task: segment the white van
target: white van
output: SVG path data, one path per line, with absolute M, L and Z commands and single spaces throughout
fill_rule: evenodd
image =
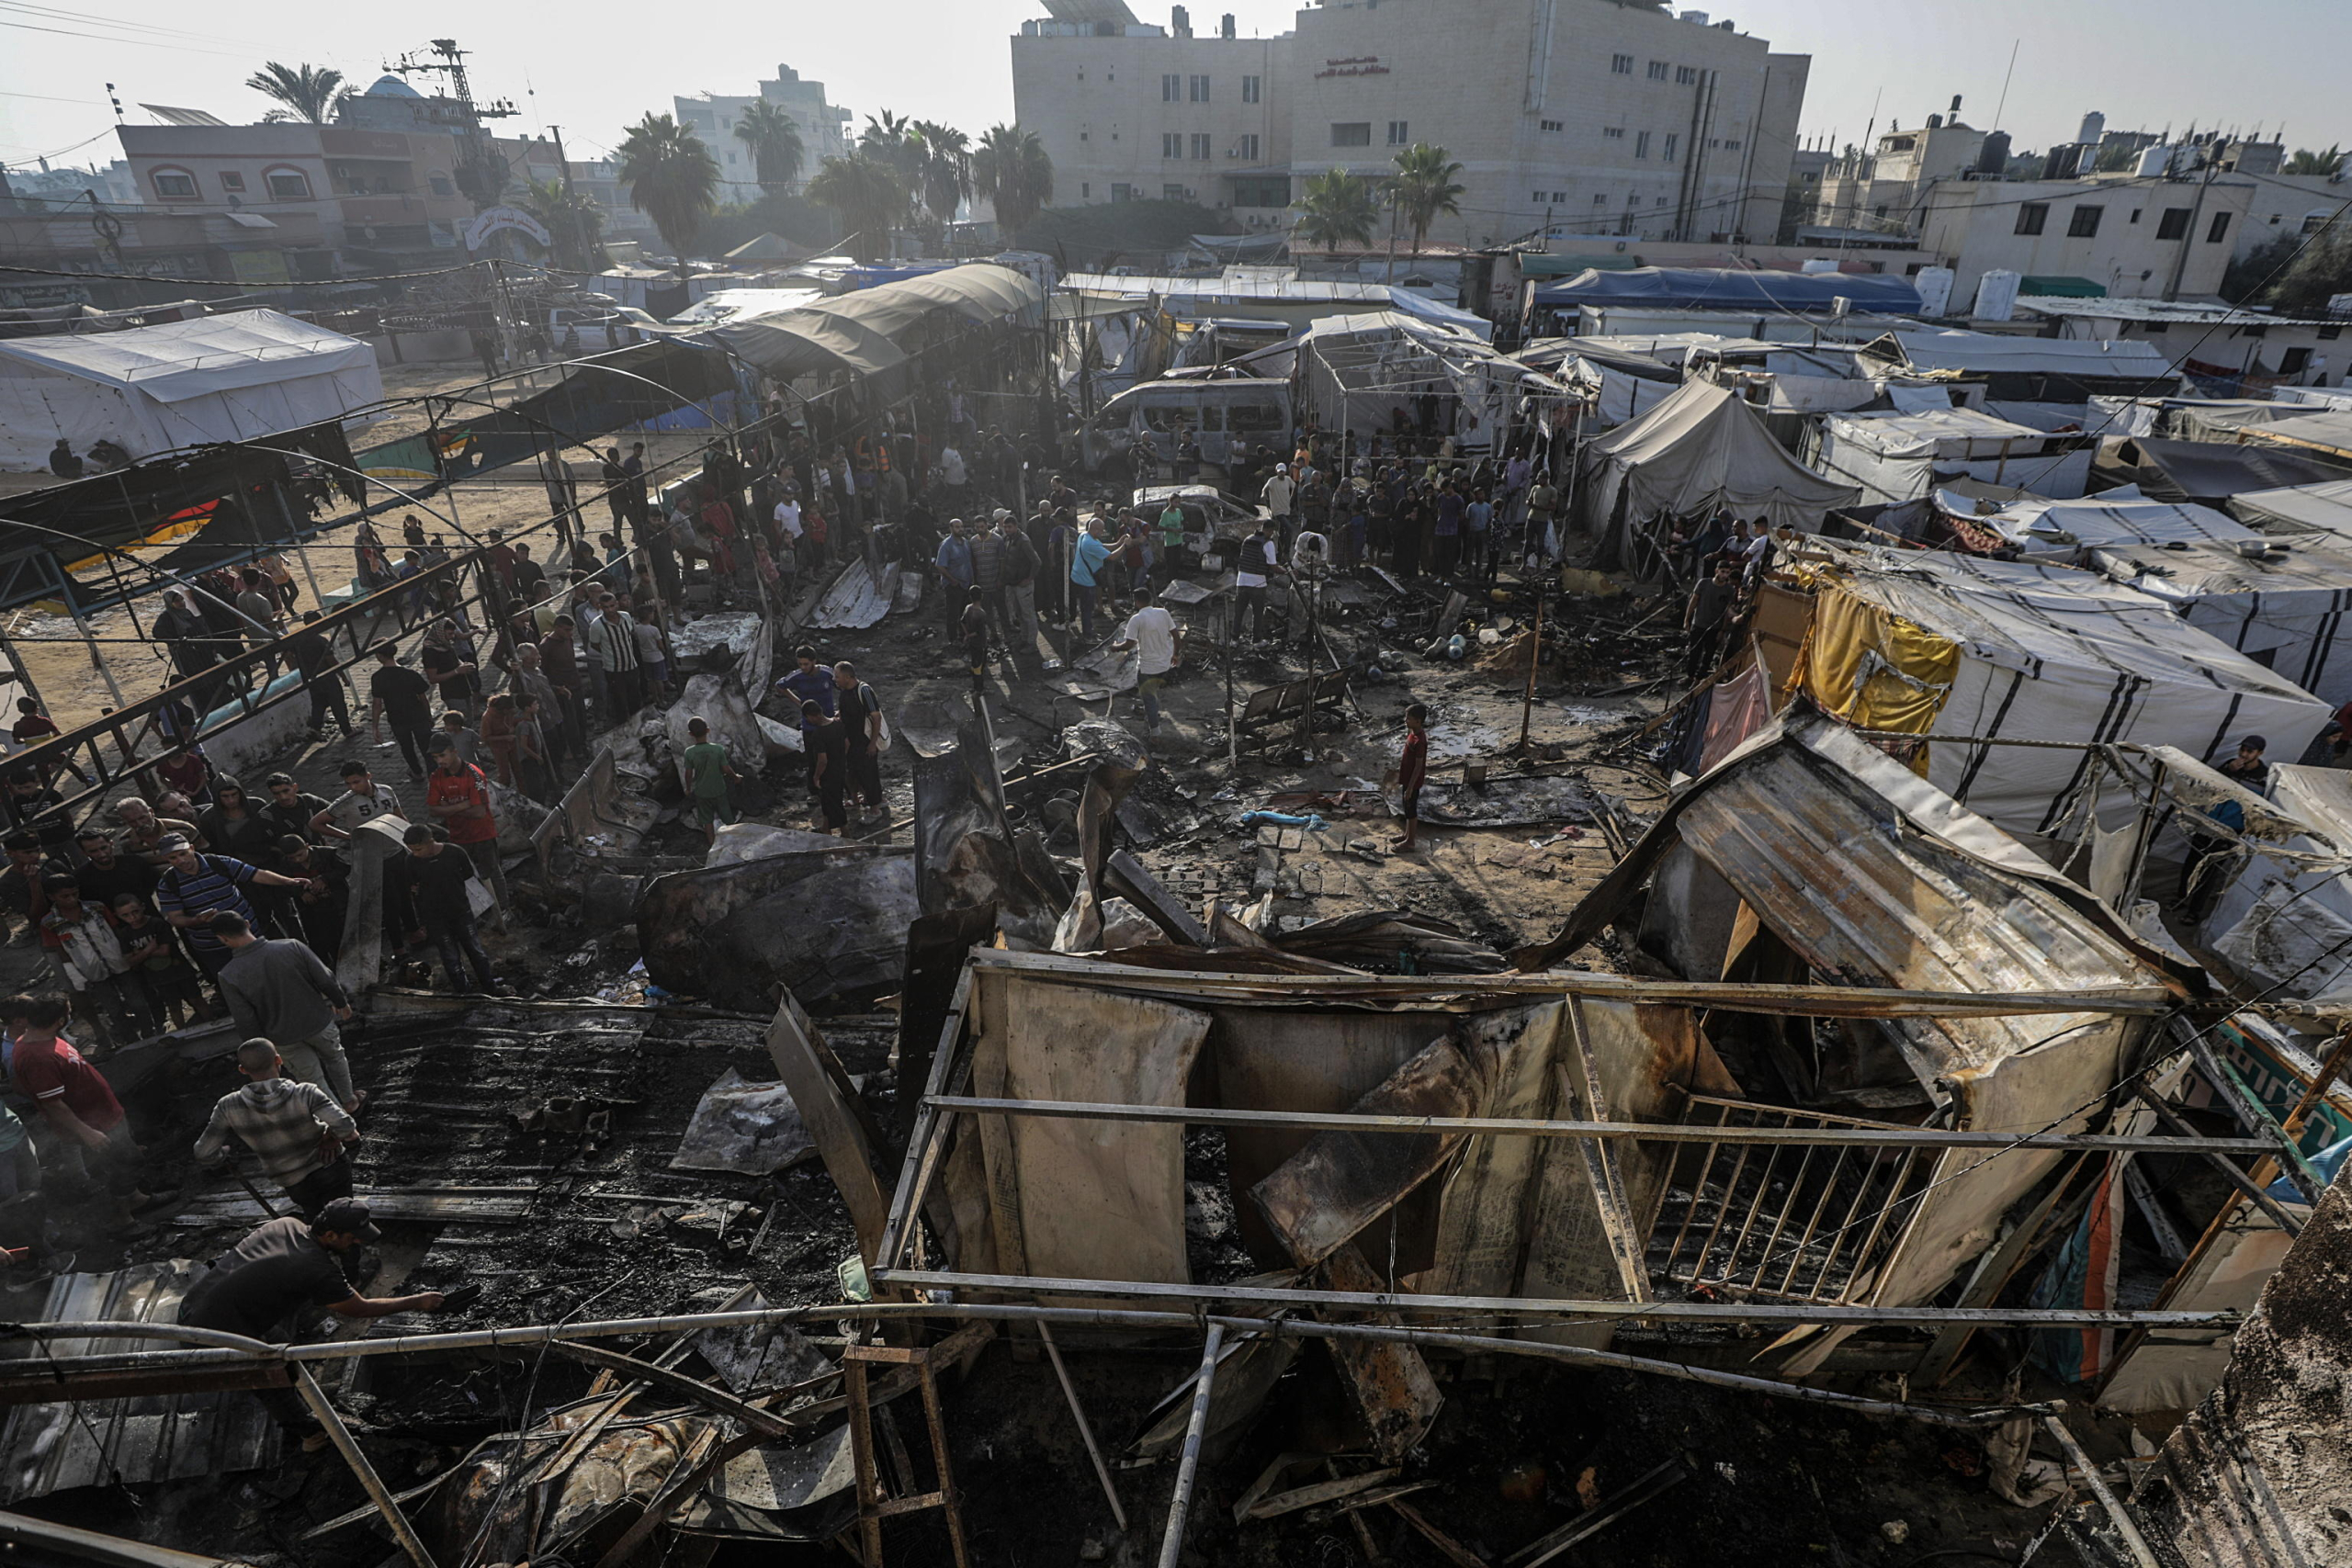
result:
M 1122 450 L 1149 448 L 1160 464 L 1173 464 L 1186 432 L 1196 439 L 1203 462 L 1221 467 L 1229 464 L 1236 444 L 1272 447 L 1287 454 L 1291 427 L 1291 394 L 1287 382 L 1260 378 L 1178 378 L 1142 383 L 1109 400 L 1090 428 L 1086 444 L 1090 467 Z

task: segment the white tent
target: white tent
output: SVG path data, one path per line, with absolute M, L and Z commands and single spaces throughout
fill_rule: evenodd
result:
M 1971 409 L 1948 407 L 1910 412 L 1866 412 L 1827 414 L 1821 423 L 1817 459 L 1826 473 L 1859 487 L 1865 502 L 1897 502 L 1928 498 L 1939 481 L 1964 476 L 2000 484 L 2016 485 L 2052 498 L 2080 498 L 2087 482 L 2093 451 L 2077 439 L 2055 434 Z
M 2293 998 L 2343 995 L 2352 985 L 2352 776 L 2340 769 L 2284 764 L 2272 768 L 2272 795 L 2279 813 L 2305 826 L 2304 832 L 2248 842 L 2248 858 L 2217 902 L 2204 928 L 2215 951 L 2243 976 Z
M 1601 558 L 1613 560 L 1626 525 L 1668 513 L 1694 517 L 1724 508 L 1743 518 L 1769 517 L 1771 523 L 1816 532 L 1827 510 L 1853 502 L 1857 492 L 1803 466 L 1772 438 L 1758 414 L 1734 393 L 1709 381 L 1688 382 L 1646 413 L 1590 444 L 1586 454 L 1585 513 L 1606 530 Z
M 137 458 L 204 443 L 256 439 L 334 420 L 382 400 L 376 354 L 368 344 L 266 310 L 253 310 L 113 333 L 0 339 L 0 469 L 30 471 L 41 468 L 61 435 L 82 456 L 98 440 L 110 440 Z
M 2352 541 L 2329 536 L 2297 536 L 2292 543 L 2270 539 L 2264 553 L 2250 556 L 2235 543 L 2197 542 L 2170 546 L 2115 545 L 2095 549 L 2091 558 L 2099 571 L 2171 604 L 2184 620 L 2335 706 L 2352 700 L 2352 640 L 2344 623 L 2352 604 Z
M 2156 502 L 2139 496 L 2135 487 L 2129 495 L 2110 500 L 2107 494 L 2076 501 L 2017 500 L 1996 510 L 1980 510 L 1980 502 L 1948 489 L 1937 491 L 1937 507 L 1949 517 L 2016 546 L 2022 558 L 2051 564 L 2077 565 L 2093 549 L 2113 546 L 2257 542 L 2264 536 L 2221 513 L 2196 504 Z
M 2352 479 L 2241 492 L 2229 499 L 2230 509 L 2242 520 L 2268 534 L 2282 535 L 2303 532 L 2337 535 L 2352 538 Z

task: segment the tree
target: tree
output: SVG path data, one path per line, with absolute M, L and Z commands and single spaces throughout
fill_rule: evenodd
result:
M 539 220 L 551 235 L 553 254 L 559 265 L 582 271 L 602 269 L 605 260 L 601 241 L 604 209 L 585 194 L 568 187 L 561 180 L 530 181 L 519 205 Z
M 993 205 L 1001 235 L 1008 242 L 1035 220 L 1039 212 L 1052 200 L 1054 175 L 1052 161 L 1036 134 L 1012 123 L 990 127 L 981 138 L 974 158 L 974 188 Z
M 858 138 L 855 152 L 885 164 L 897 173 L 907 186 L 913 187 L 920 180 L 923 157 L 922 144 L 911 119 L 885 109 L 867 118 L 865 132 Z
M 959 130 L 939 123 L 918 121 L 912 127 L 922 151 L 920 190 L 923 203 L 942 225 L 952 222 L 958 209 L 973 193 L 973 162 L 969 137 Z
M 847 232 L 843 245 L 857 261 L 869 263 L 888 256 L 891 251 L 890 231 L 904 219 L 909 199 L 909 186 L 895 166 L 862 149 L 846 157 L 827 157 L 806 188 L 808 198 L 834 211 Z
M 747 146 L 754 159 L 757 181 L 764 193 L 774 193 L 798 181 L 805 160 L 805 149 L 795 120 L 781 107 L 763 98 L 752 101 L 735 122 L 733 134 Z
M 1369 182 L 1336 166 L 1325 174 L 1311 177 L 1298 204 L 1300 217 L 1293 231 L 1293 238 L 1301 243 L 1329 249 L 1369 243 L 1378 222 L 1379 202 Z
M 682 277 L 689 276 L 688 254 L 706 220 L 714 211 L 720 175 L 718 160 L 690 128 L 675 122 L 670 115 L 648 113 L 641 121 L 628 128 L 617 148 L 618 181 L 628 187 L 632 208 L 648 214 L 675 255 Z
M 1412 232 L 1414 252 L 1420 251 L 1429 230 L 1441 215 L 1460 215 L 1459 200 L 1466 188 L 1454 178 L 1463 172 L 1463 164 L 1451 161 L 1445 148 L 1419 142 L 1396 156 L 1391 198 Z
M 2339 218 L 2301 242 L 2301 247 L 2268 290 L 2258 293 L 2252 301 L 2289 313 L 2324 317 L 2333 296 L 2352 292 L 2352 222 Z
M 322 126 L 341 96 L 345 79 L 340 70 L 305 63 L 291 67 L 277 62 L 268 62 L 262 70 L 247 79 L 245 85 L 278 102 L 284 107 L 271 111 L 265 119 L 273 121 L 293 119 Z
M 2282 168 L 2282 175 L 2297 176 L 2332 176 L 2343 160 L 2343 151 L 2340 145 L 2333 144 L 2324 152 L 2316 152 L 2307 149 L 2298 150 Z

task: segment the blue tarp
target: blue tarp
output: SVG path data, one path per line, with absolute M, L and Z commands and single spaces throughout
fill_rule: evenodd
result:
M 1625 271 L 1589 269 L 1565 282 L 1538 289 L 1532 298 L 1536 307 L 1633 306 L 1826 312 L 1838 296 L 1850 299 L 1856 311 L 1882 314 L 1917 314 L 1924 308 L 1917 289 L 1908 279 L 1882 275 L 1645 267 Z

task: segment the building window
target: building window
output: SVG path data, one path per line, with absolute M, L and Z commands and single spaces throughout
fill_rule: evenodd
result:
M 1662 149 L 1662 161 L 1669 163 L 1674 162 L 1677 158 L 1679 144 L 1679 133 L 1668 133 L 1665 137 Z
M 1189 101 L 1196 103 L 1205 103 L 1210 101 L 1210 77 L 1205 74 L 1193 74 L 1189 79 Z
M 2094 238 L 2098 233 L 2104 209 L 2098 205 L 2078 205 L 2071 210 L 2068 232 L 2070 238 Z
M 1114 203 L 1123 203 L 1136 199 L 1132 186 L 1123 183 L 1114 183 L 1111 187 L 1111 200 Z
M 158 197 L 164 199 L 194 199 L 199 194 L 194 175 L 183 171 L 157 169 L 151 174 L 151 181 Z
M 1289 179 L 1285 176 L 1252 176 L 1233 181 L 1233 205 L 1238 208 L 1264 209 L 1280 209 L 1289 206 Z
M 1616 74 L 1632 75 L 1634 64 L 1634 57 L 1630 54 L 1616 54 L 1612 56 L 1611 72 Z
M 1081 200 L 1091 199 L 1091 183 L 1081 182 Z
M 1604 129 L 1603 134 L 1605 139 L 1617 140 L 1623 140 L 1626 133 L 1623 127 L 1610 127 Z
M 2167 332 L 2169 323 L 2160 321 L 2152 321 L 2141 324 L 2141 332 L 2143 336 L 2162 335 Z
M 246 189 L 243 174 L 233 171 L 223 171 L 219 176 L 222 191 L 229 193 L 243 193 Z
M 278 170 L 266 173 L 265 178 L 270 197 L 276 200 L 307 200 L 312 196 L 307 175 L 298 170 Z
M 1186 199 L 1187 187 L 1179 183 L 1163 184 L 1162 192 L 1162 199 L 1172 202 L 1180 202 Z
M 1564 130 L 1564 121 L 1550 119 L 1541 119 L 1539 123 L 1539 130 L 1543 132 L 1560 132 Z
M 1182 133 L 1171 132 L 1162 132 L 1162 159 L 1170 161 L 1180 159 L 1182 155 Z
M 1669 74 L 1669 62 L 1658 61 L 1648 62 L 1646 72 L 1647 79 L 1659 82 L 1668 81 Z
M 2306 371 L 2310 367 L 2312 352 L 2308 347 L 2295 346 L 2283 351 L 2279 372 L 2283 376 L 2299 376 Z
M 727 162 L 731 166 L 736 165 L 738 161 L 737 155 L 734 152 L 730 151 L 727 154 Z
M 1242 161 L 1256 162 L 1261 158 L 1259 135 L 1254 134 L 1245 134 L 1238 139 L 1238 152 Z
M 447 175 L 435 172 L 428 175 L 428 186 L 433 196 L 447 197 L 457 194 L 455 186 Z
M 1742 139 L 1725 139 L 1723 143 L 1725 150 L 1736 151 L 1741 150 L 1744 144 Z
M 2156 237 L 2160 241 L 2174 241 L 2182 239 L 2188 234 L 2191 213 L 2189 209 L 2174 208 L 2165 209 L 2161 215 Z
M 1208 133 L 1193 133 L 1191 139 L 1192 158 L 1195 161 L 1207 162 L 1213 157 L 1212 136 Z
M 2013 231 L 2018 235 L 2038 236 L 2044 232 L 2049 211 L 2048 203 L 2026 203 L 2019 207 Z
M 1604 193 L 1594 195 L 1592 204 L 1597 207 L 1605 207 L 1608 203 L 1608 196 Z
M 1181 73 L 1169 73 L 1162 76 L 1162 95 L 1164 103 L 1182 101 L 1183 82 Z
M 1387 144 L 1391 146 L 1403 146 L 1410 144 L 1408 121 L 1397 120 L 1387 122 Z
M 1241 92 L 1242 102 L 1249 104 L 1260 103 L 1261 97 L 1261 77 L 1257 75 L 1246 75 L 1242 78 Z
M 1531 193 L 1531 203 L 1541 205 L 1545 199 L 1545 193 L 1540 190 Z
M 1645 130 L 1635 135 L 1634 157 L 1644 159 L 1648 158 L 1652 133 Z
M 2340 326 L 2330 325 L 2318 328 L 2315 335 L 2319 341 L 2336 341 L 2340 339 L 2342 330 Z
M 1371 142 L 1371 126 L 1369 122 L 1333 122 L 1330 126 L 1330 145 L 1337 147 L 1370 146 Z
M 1565 204 L 1567 198 L 1567 193 L 1563 191 L 1555 191 L 1550 194 L 1553 204 Z
M 1696 67 L 1686 65 L 1676 67 L 1675 79 L 1677 85 L 1690 85 L 1697 84 L 1698 71 Z
M 2227 211 L 2221 211 L 2213 214 L 2209 226 L 2207 240 L 2209 243 L 2218 243 L 2223 240 L 2229 229 L 2233 214 Z

